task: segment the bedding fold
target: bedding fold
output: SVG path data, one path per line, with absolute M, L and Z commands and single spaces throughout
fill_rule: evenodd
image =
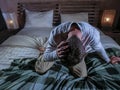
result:
M 45 47 L 47 43 L 47 38 L 39 37 L 37 37 L 35 38 L 23 35 L 15 35 L 13 36 L 12 36 L 6 40 L 6 41 L 2 43 L 0 47 L 8 46 L 8 47 L 12 46 L 10 47 L 22 47 L 33 48 L 38 49 L 40 47 Z
M 120 76 L 119 78 L 120 72 L 120 64 L 115 64 L 115 65 L 108 63 L 103 62 L 99 56 L 95 53 L 91 53 L 90 55 L 89 53 L 85 60 L 87 66 L 88 76 L 83 78 L 76 78 L 71 75 L 66 67 L 60 64 L 60 62 L 56 62 L 50 69 L 49 71 L 42 75 L 39 74 L 35 72 L 34 66 L 37 59 L 38 58 L 31 58 L 17 59 L 13 61 L 10 68 L 0 71 L 0 89 L 3 90 L 32 90 L 39 90 L 37 89 L 44 90 L 80 90 L 78 89 L 87 90 L 118 90 L 120 87 L 119 82 L 120 84 Z M 110 48 L 106 50 L 109 56 L 112 55 L 120 56 L 120 52 L 118 49 L 114 48 Z
M 116 40 L 114 40 L 110 37 L 106 35 L 101 35 L 101 38 L 100 39 L 102 44 L 105 49 L 110 48 L 116 48 L 120 50 L 120 46 L 114 41 Z
M 41 47 L 45 47 L 47 39 L 45 38 L 39 37 L 35 38 L 23 35 L 16 35 L 12 36 L 9 38 L 4 42 L 0 45 L 0 69 L 5 69 L 5 68 L 10 66 L 11 62 L 15 59 L 22 58 L 20 59 L 25 58 L 30 58 L 34 57 L 35 58 L 39 57 L 39 56 L 41 52 L 39 49 Z

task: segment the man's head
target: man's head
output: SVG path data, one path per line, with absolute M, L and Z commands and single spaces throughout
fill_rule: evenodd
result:
M 85 54 L 85 50 L 82 44 L 82 43 L 79 38 L 75 35 L 71 36 L 68 40 L 67 39 L 69 47 L 69 51 L 66 57 L 64 59 L 66 60 L 63 60 L 63 63 L 68 66 L 72 66 L 77 64 L 83 59 Z

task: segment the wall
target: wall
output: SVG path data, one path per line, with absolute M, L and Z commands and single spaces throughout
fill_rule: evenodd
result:
M 115 21 L 115 25 L 117 25 L 118 19 L 120 16 L 120 0 L 73 0 L 75 1 L 100 1 L 101 2 L 100 5 L 101 10 L 108 9 L 116 9 L 117 11 L 116 20 Z M 33 0 L 4 0 L 0 0 L 0 7 L 3 13 L 4 12 L 16 12 L 17 14 L 17 3 L 18 1 L 21 2 L 33 2 Z M 43 2 L 48 1 L 53 1 L 51 2 L 55 1 L 53 2 L 64 1 L 72 1 L 72 0 L 34 0 L 34 2 L 40 2 L 41 1 L 41 2 L 45 1 Z
M 120 10 L 120 0 L 102 0 L 101 7 L 103 9 L 113 9 Z
M 2 14 L 1 9 L 0 12 L 0 31 L 7 29 L 7 27 L 3 17 Z
M 0 0 L 0 7 L 3 13 L 4 12 L 16 12 L 17 10 L 17 0 Z
M 17 1 L 24 2 L 33 2 L 33 0 L 0 0 L 0 7 L 3 12 L 16 12 L 17 10 Z M 101 1 L 101 9 L 115 9 L 120 11 L 120 0 L 87 0 L 86 1 Z M 38 2 L 42 1 L 40 2 L 47 1 L 73 1 L 71 0 L 34 0 L 34 2 L 37 2 L 40 1 Z M 81 1 L 79 0 L 77 0 L 75 1 Z M 85 1 L 85 0 L 81 0 L 82 1 Z

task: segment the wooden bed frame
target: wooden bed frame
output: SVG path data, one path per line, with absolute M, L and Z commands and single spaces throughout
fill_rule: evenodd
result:
M 33 11 L 43 11 L 54 10 L 53 25 L 55 26 L 60 24 L 60 13 L 74 13 L 87 12 L 89 17 L 88 16 L 89 22 L 89 23 L 95 26 L 98 26 L 100 17 L 100 13 L 99 4 L 100 1 L 69 1 L 71 2 L 64 1 L 52 2 L 48 1 L 50 2 L 18 2 L 18 11 L 17 9 L 18 15 L 18 19 L 20 27 L 24 27 L 25 19 L 25 9 L 27 9 Z

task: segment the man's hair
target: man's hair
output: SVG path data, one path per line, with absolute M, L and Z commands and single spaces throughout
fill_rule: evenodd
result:
M 66 41 L 68 41 L 69 49 L 68 55 L 66 57 L 64 61 L 63 59 L 64 62 L 63 63 L 68 66 L 72 66 L 78 64 L 81 60 L 82 62 L 82 58 L 83 59 L 85 54 L 85 50 L 81 41 L 78 37 L 74 35 L 75 36 L 73 36 Z

